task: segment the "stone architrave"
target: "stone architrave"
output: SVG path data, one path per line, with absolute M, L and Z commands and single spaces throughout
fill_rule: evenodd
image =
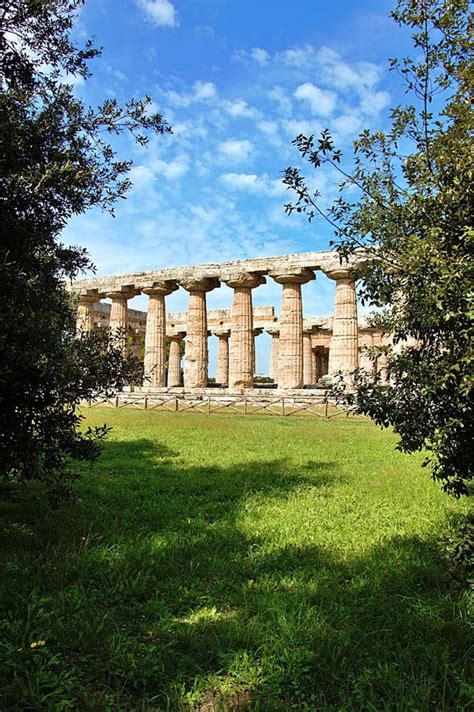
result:
M 229 344 L 230 330 L 225 330 L 221 331 L 213 331 L 212 333 L 218 337 L 217 363 L 216 376 L 216 382 L 222 386 L 227 386 L 229 377 Z
M 136 296 L 139 292 L 132 288 L 106 292 L 105 296 L 113 301 L 112 302 L 109 319 L 109 327 L 111 334 L 119 334 L 119 344 L 124 352 L 126 348 L 128 324 L 128 300 Z
M 313 361 L 312 340 L 311 331 L 303 331 L 303 379 L 304 385 L 314 385 Z
M 167 384 L 168 388 L 180 386 L 181 384 L 181 353 L 180 344 L 185 335 L 183 331 L 182 333 L 175 334 L 169 337 L 169 348 L 168 365 Z
M 336 281 L 336 288 L 332 335 L 329 355 L 328 376 L 333 377 L 341 371 L 349 384 L 352 380 L 352 374 L 358 366 L 358 334 L 356 290 L 354 277 L 350 270 L 342 268 L 326 272 L 327 276 Z
M 254 367 L 254 355 L 255 351 L 253 321 L 252 290 L 266 282 L 265 278 L 261 274 L 243 272 L 237 274 L 223 275 L 221 280 L 234 290 L 231 314 L 231 339 L 229 359 L 229 388 L 249 388 L 253 387 Z
M 278 362 L 279 340 L 279 329 L 266 329 L 267 333 L 272 337 L 270 351 L 270 360 L 269 377 L 276 383 L 278 380 Z
M 302 388 L 303 384 L 303 317 L 301 285 L 316 278 L 314 273 L 306 268 L 300 268 L 276 275 L 272 275 L 275 281 L 283 285 L 280 322 L 278 378 L 278 387 L 284 389 Z
M 145 336 L 144 359 L 144 385 L 153 388 L 160 388 L 165 386 L 165 352 L 166 330 L 166 318 L 165 297 L 178 289 L 177 283 L 172 281 L 155 282 L 152 287 L 143 289 L 143 292 L 149 296 Z
M 98 300 L 98 295 L 84 294 L 85 295 L 80 295 L 77 308 L 76 327 L 77 333 L 94 331 L 95 326 L 94 323 L 94 310 L 93 306 Z
M 211 277 L 193 277 L 178 281 L 189 293 L 189 299 L 185 345 L 185 355 L 184 386 L 190 388 L 203 388 L 207 386 L 208 372 L 208 340 L 206 293 L 219 285 L 219 279 Z

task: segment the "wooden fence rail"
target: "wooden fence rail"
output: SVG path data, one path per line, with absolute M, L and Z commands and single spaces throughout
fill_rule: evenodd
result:
M 194 412 L 208 415 L 213 414 L 237 413 L 241 415 L 265 415 L 283 417 L 296 417 L 311 416 L 329 420 L 338 416 L 355 417 L 365 417 L 355 412 L 354 408 L 335 404 L 325 397 L 318 396 L 310 397 L 284 396 L 266 399 L 256 396 L 217 396 L 206 395 L 193 397 L 188 395 L 138 396 L 122 395 L 111 398 L 104 398 L 94 399 L 84 402 L 83 406 L 93 407 L 132 408 L 175 413 Z

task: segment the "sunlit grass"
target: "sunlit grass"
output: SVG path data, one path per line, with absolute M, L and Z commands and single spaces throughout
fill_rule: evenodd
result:
M 95 472 L 84 474 L 77 504 L 51 513 L 35 489 L 27 500 L 2 505 L 0 709 L 199 710 L 470 710 L 469 665 L 468 597 L 450 586 L 442 556 L 442 541 L 451 520 L 467 507 L 445 496 L 420 467 L 421 458 L 396 453 L 393 436 L 362 420 L 321 421 L 263 417 L 186 415 L 95 409 L 87 412 L 88 423 L 108 422 L 114 429 Z

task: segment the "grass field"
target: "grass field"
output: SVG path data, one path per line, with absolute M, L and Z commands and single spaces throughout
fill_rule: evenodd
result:
M 34 487 L 27 500 L 1 504 L 0 655 L 0 710 L 241 710 L 397 710 L 472 710 L 474 697 L 468 667 L 471 658 L 467 595 L 450 585 L 443 556 L 443 538 L 450 525 L 467 506 L 444 495 L 420 466 L 421 458 L 394 452 L 394 437 L 363 420 L 318 421 L 263 417 L 180 415 L 94 409 L 86 412 L 88 423 L 109 423 L 114 429 L 95 471 L 84 473 L 76 504 L 51 512 Z

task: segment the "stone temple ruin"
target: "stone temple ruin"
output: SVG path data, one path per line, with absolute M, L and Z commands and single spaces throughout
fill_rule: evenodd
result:
M 372 371 L 377 367 L 383 379 L 385 366 L 381 356 L 376 366 L 365 353 L 363 347 L 380 345 L 384 341 L 381 333 L 358 318 L 354 273 L 358 260 L 342 265 L 335 252 L 312 252 L 289 255 L 158 270 L 77 281 L 72 286 L 78 296 L 77 329 L 89 330 L 105 327 L 122 332 L 124 349 L 130 343 L 137 355 L 143 352 L 145 376 L 143 390 L 148 392 L 171 389 L 195 392 L 208 386 L 208 335 L 218 336 L 216 386 L 231 392 L 246 392 L 255 387 L 255 339 L 264 331 L 271 335 L 270 371 L 266 380 L 285 392 L 323 384 L 340 371 L 350 380 L 350 374 L 360 366 Z M 303 317 L 301 285 L 314 279 L 319 270 L 336 282 L 334 310 L 332 317 Z M 274 306 L 252 307 L 252 290 L 265 283 L 268 276 L 282 286 L 280 318 L 276 318 Z M 206 293 L 219 287 L 222 282 L 234 290 L 231 309 L 206 310 Z M 181 287 L 189 293 L 188 312 L 166 313 L 166 297 Z M 148 295 L 148 311 L 144 312 L 128 308 L 128 300 L 141 293 Z M 184 366 L 182 370 L 180 342 L 185 343 Z M 168 364 L 166 368 L 166 340 L 169 344 Z M 111 298 L 111 305 L 99 302 L 104 298 Z

